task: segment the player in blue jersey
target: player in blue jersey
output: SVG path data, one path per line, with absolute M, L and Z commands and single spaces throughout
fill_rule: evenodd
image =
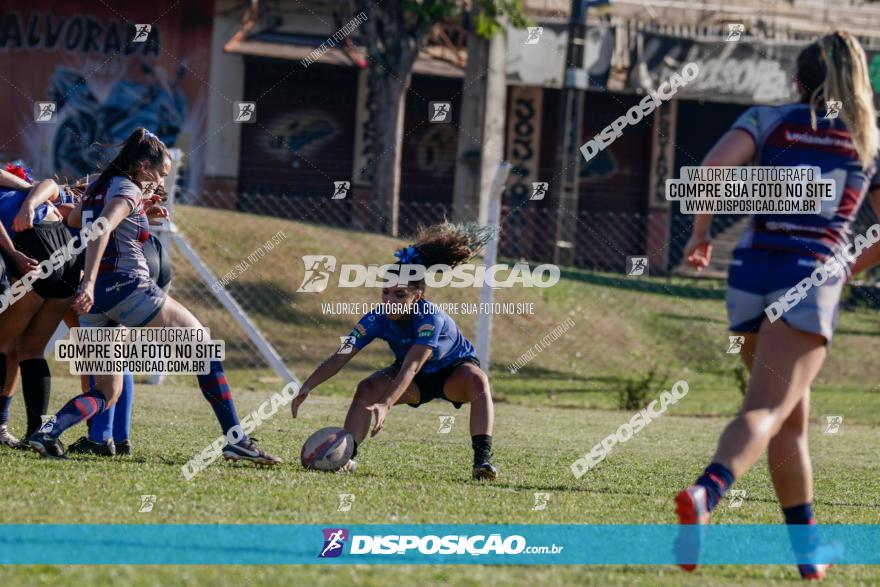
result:
M 0 295 L 5 295 L 11 286 L 13 273 L 26 273 L 36 267 L 36 261 L 20 251 L 16 248 L 6 227 L 11 227 L 12 220 L 17 213 L 17 208 L 11 209 L 8 202 L 3 206 L 4 200 L 11 197 L 18 197 L 18 192 L 25 193 L 31 189 L 32 182 L 28 181 L 26 173 L 15 173 L 15 166 L 11 164 L 6 170 L 0 169 L 0 229 Z M 17 447 L 20 441 L 8 430 L 9 407 L 13 396 L 18 374 L 18 360 L 14 344 L 9 344 L 5 353 L 0 346 L 0 410 L 0 446 Z M 4 329 L 4 322 L 7 317 L 0 311 L 0 328 Z
M 823 578 L 832 558 L 820 543 L 812 509 L 813 487 L 807 436 L 811 385 L 824 363 L 837 320 L 838 304 L 848 269 L 844 268 L 808 289 L 804 298 L 772 322 L 764 310 L 828 259 L 838 256 L 851 261 L 851 225 L 867 193 L 880 196 L 878 169 L 878 133 L 871 85 L 864 51 L 854 37 L 842 31 L 823 36 L 802 50 L 797 61 L 796 83 L 802 100 L 797 103 L 774 107 L 760 106 L 748 109 L 705 157 L 704 166 L 736 166 L 752 163 L 765 166 L 818 166 L 824 179 L 835 179 L 835 200 L 822 202 L 821 212 L 813 215 L 755 215 L 736 247 L 728 278 L 727 303 L 731 331 L 746 337 L 740 353 L 751 374 L 741 412 L 724 430 L 711 463 L 693 485 L 678 494 L 675 501 L 681 525 L 708 524 L 709 514 L 737 478 L 741 478 L 766 451 L 773 484 L 800 561 L 799 572 L 804 579 Z M 698 269 L 707 266 L 711 255 L 710 214 L 695 218 L 692 236 L 685 247 L 684 257 Z M 699 548 L 700 535 L 683 528 L 679 545 L 682 551 Z M 696 567 L 687 560 L 686 571 Z
M 37 431 L 41 424 L 41 417 L 48 409 L 51 381 L 48 365 L 44 357 L 44 349 L 71 303 L 80 275 L 76 257 L 71 257 L 46 274 L 41 274 L 33 283 L 32 288 L 22 289 L 17 281 L 74 239 L 65 221 L 72 202 L 71 186 L 60 186 L 50 179 L 44 180 L 27 189 L 33 179 L 21 166 L 10 166 L 24 183 L 16 185 L 5 176 L 0 183 L 5 189 L 0 192 L 0 218 L 2 226 L 0 248 L 7 257 L 11 283 L 0 312 L 0 381 L 5 381 L 0 401 L 0 445 L 15 446 L 19 444 L 7 429 L 9 403 L 13 394 L 15 375 L 20 370 L 27 417 L 27 437 Z
M 157 136 L 143 128 L 137 128 L 123 143 L 118 153 L 86 191 L 82 207 L 82 226 L 87 227 L 101 217 L 108 228 L 88 243 L 82 279 L 73 304 L 83 327 L 108 327 L 118 325 L 133 327 L 172 327 L 201 328 L 201 324 L 189 310 L 165 293 L 150 276 L 143 243 L 149 238 L 149 219 L 167 217 L 167 210 L 155 204 L 151 194 L 170 169 L 170 157 L 165 146 Z M 122 392 L 123 374 L 94 375 L 94 388 L 73 398 L 36 434 L 29 439 L 28 445 L 42 456 L 65 459 L 66 451 L 59 438 L 64 431 L 114 405 Z M 244 460 L 266 465 L 279 465 L 282 460 L 263 451 L 243 432 L 221 362 L 212 360 L 209 373 L 196 376 L 202 393 L 211 406 L 228 442 L 221 450 L 227 460 Z
M 337 352 L 325 361 L 306 379 L 299 394 L 292 403 L 292 414 L 295 418 L 299 408 L 311 391 L 340 371 L 357 353 L 375 339 L 386 340 L 394 356 L 394 364 L 375 372 L 358 384 L 344 424 L 355 440 L 355 453 L 345 468 L 354 471 L 356 450 L 370 432 L 373 437 L 380 431 L 391 407 L 400 403 L 416 407 L 436 399 L 449 400 L 457 409 L 466 402 L 471 404 L 470 429 L 474 456 L 472 474 L 474 479 L 495 480 L 498 472 L 491 462 L 494 409 L 487 376 L 481 368 L 473 346 L 463 335 L 451 317 L 425 298 L 426 285 L 424 279 L 404 284 L 398 283 L 382 289 L 382 307 L 361 318 Z M 421 229 L 413 245 L 395 252 L 399 262 L 386 275 L 393 281 L 405 264 L 426 267 L 437 265 L 458 266 L 473 257 L 493 235 L 492 231 L 473 226 L 446 223 Z

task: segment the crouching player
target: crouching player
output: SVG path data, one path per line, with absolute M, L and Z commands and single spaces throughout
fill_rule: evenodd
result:
M 457 409 L 464 403 L 471 403 L 470 426 L 474 456 L 472 475 L 474 479 L 495 480 L 498 472 L 491 462 L 491 451 L 494 410 L 487 376 L 481 369 L 473 346 L 463 335 L 453 320 L 437 306 L 425 300 L 426 281 L 422 280 L 385 287 L 382 291 L 383 307 L 364 316 L 357 324 L 338 351 L 317 368 L 307 379 L 291 407 L 294 418 L 310 391 L 336 374 L 362 349 L 376 338 L 386 341 L 395 357 L 394 364 L 377 371 L 359 383 L 346 417 L 344 427 L 355 439 L 355 451 L 345 469 L 353 472 L 356 467 L 354 456 L 369 431 L 373 437 L 380 431 L 391 407 L 400 403 L 416 407 L 435 399 L 449 400 Z M 399 276 L 403 265 L 430 267 L 437 264 L 455 267 L 471 259 L 493 235 L 492 231 L 474 226 L 445 223 L 421 229 L 413 245 L 397 251 L 398 262 L 388 272 Z M 370 425 L 374 414 L 376 424 Z

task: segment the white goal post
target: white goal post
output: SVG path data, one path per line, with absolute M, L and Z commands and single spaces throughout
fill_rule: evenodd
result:
M 214 296 L 242 329 L 268 364 L 285 383 L 294 383 L 299 387 L 301 383 L 288 368 L 275 349 L 234 298 L 223 288 L 216 290 L 211 286 L 218 281 L 214 274 L 201 258 L 183 234 L 179 232 L 172 220 L 151 228 L 166 248 L 173 244 L 188 261 Z M 165 205 L 168 209 L 171 219 L 177 187 L 177 178 L 183 155 L 180 149 L 174 148 L 169 150 L 172 158 L 172 166 L 166 180 L 168 199 Z M 149 383 L 160 383 L 163 376 L 159 374 L 150 376 Z
M 491 187 L 489 195 L 487 224 L 499 228 L 502 195 L 512 166 L 508 161 L 502 161 L 496 171 Z M 484 371 L 488 374 L 489 369 L 492 316 L 491 312 L 478 313 L 476 346 L 477 356 Z M 497 260 L 500 231 L 498 237 L 489 241 L 484 252 L 484 265 L 489 266 L 494 265 Z M 481 307 L 488 307 L 482 304 L 491 304 L 494 296 L 494 289 L 485 281 L 480 292 L 480 301 Z

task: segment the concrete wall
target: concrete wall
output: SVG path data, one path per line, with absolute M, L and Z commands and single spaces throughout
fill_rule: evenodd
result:
M 236 0 L 215 0 L 215 17 L 211 45 L 211 65 L 208 83 L 209 91 L 205 155 L 205 189 L 209 191 L 236 192 L 239 168 L 241 125 L 233 122 L 234 101 L 243 100 L 244 79 L 245 69 L 242 55 L 225 53 L 223 49 L 225 43 L 240 29 L 243 10 L 233 10 L 243 5 Z

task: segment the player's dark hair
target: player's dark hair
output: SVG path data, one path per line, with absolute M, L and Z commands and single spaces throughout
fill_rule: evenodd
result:
M 476 223 L 452 223 L 445 221 L 442 223 L 419 227 L 412 244 L 395 252 L 398 264 L 417 264 L 429 267 L 436 265 L 445 265 L 451 268 L 467 262 L 481 251 L 489 241 L 497 237 L 497 226 L 481 226 Z M 422 286 L 424 281 L 409 284 L 413 286 Z M 393 267 L 389 272 L 397 273 Z
M 803 49 L 798 56 L 796 78 L 800 84 L 801 101 L 810 105 L 812 129 L 817 129 L 816 109 L 832 100 L 841 102 L 840 116 L 851 136 L 863 168 L 867 168 L 876 156 L 878 145 L 878 133 L 876 123 L 876 114 L 873 103 L 873 93 L 864 51 L 857 39 L 845 31 L 836 31 L 821 37 Z
M 72 196 L 76 202 L 82 201 L 85 191 L 88 187 L 88 181 L 87 177 L 79 179 L 72 183 L 68 183 L 63 186 L 66 191 Z
M 114 176 L 124 176 L 140 187 L 142 187 L 135 177 L 140 164 L 146 161 L 150 167 L 157 167 L 163 164 L 164 160 L 171 157 L 164 143 L 154 134 L 142 126 L 133 131 L 125 141 L 119 146 L 120 150 L 111 162 L 103 169 L 98 177 L 86 190 L 86 196 L 90 197 L 102 191 Z
M 90 183 L 88 175 L 72 181 L 70 178 L 56 175 L 54 181 L 63 189 L 72 196 L 75 202 L 80 202 L 84 197 L 86 191 Z

